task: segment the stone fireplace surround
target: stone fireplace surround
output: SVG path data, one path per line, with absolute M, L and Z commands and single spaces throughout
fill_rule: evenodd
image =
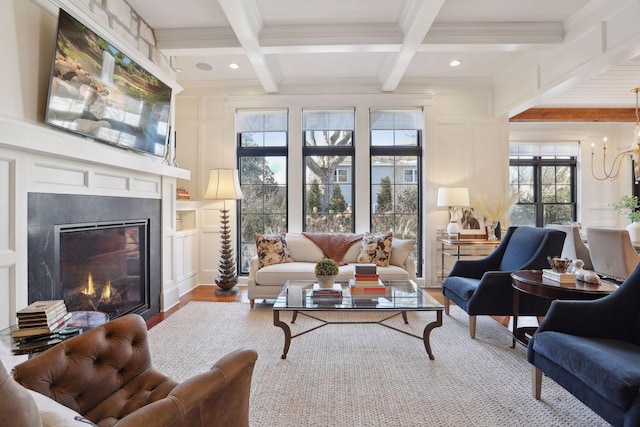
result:
M 149 277 L 149 284 L 146 304 L 135 311 L 146 319 L 159 312 L 159 306 L 161 287 L 161 200 L 124 197 L 60 194 L 28 193 L 28 289 L 29 301 L 57 299 L 61 299 L 61 290 L 54 273 L 58 267 L 55 263 L 55 232 L 53 228 L 57 225 L 114 221 L 124 221 L 138 219 L 149 219 Z

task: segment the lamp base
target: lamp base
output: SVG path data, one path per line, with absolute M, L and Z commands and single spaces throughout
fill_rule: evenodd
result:
M 456 220 L 455 222 L 451 221 L 448 225 L 446 230 L 448 234 L 450 239 L 457 239 L 459 236 L 460 232 L 460 228 Z
M 230 289 L 223 289 L 218 287 L 215 291 L 215 295 L 220 296 L 232 296 L 236 295 L 238 291 L 238 287 L 234 287 Z

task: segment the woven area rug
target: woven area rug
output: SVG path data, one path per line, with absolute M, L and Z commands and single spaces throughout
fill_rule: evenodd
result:
M 431 332 L 431 345 L 436 360 L 429 360 L 421 340 L 378 325 L 330 325 L 293 339 L 287 359 L 281 360 L 284 339 L 282 329 L 273 326 L 271 305 L 259 304 L 253 309 L 245 303 L 192 302 L 150 330 L 152 360 L 158 369 L 180 381 L 208 369 L 218 358 L 239 347 L 252 347 L 259 352 L 253 377 L 250 410 L 251 426 L 485 426 L 607 426 L 601 418 L 550 379 L 544 377 L 541 402 L 532 398 L 530 366 L 526 360 L 524 347 L 510 348 L 511 336 L 508 330 L 488 317 L 478 317 L 476 340 L 469 339 L 468 317 L 462 310 L 452 306 L 451 316 L 444 315 L 443 326 Z M 421 335 L 424 326 L 435 319 L 435 313 L 409 313 L 409 325 L 405 326 L 399 317 L 391 321 L 393 325 Z M 357 316 L 360 321 L 378 318 L 378 313 L 363 313 L 352 314 L 324 313 L 326 318 L 352 320 Z M 318 324 L 316 320 L 300 316 L 291 330 L 295 333 Z M 289 313 L 283 313 L 280 318 L 290 322 Z

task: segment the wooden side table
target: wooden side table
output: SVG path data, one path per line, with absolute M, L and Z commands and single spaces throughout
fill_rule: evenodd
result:
M 600 298 L 609 294 L 617 289 L 618 285 L 614 283 L 603 281 L 599 285 L 583 282 L 577 280 L 571 283 L 561 283 L 544 278 L 543 279 L 541 270 L 521 270 L 511 273 L 513 290 L 513 319 L 512 348 L 515 347 L 516 340 L 524 345 L 528 344 L 529 337 L 534 333 L 537 327 L 530 327 L 518 328 L 519 301 L 521 293 L 533 295 L 553 300 L 592 300 Z

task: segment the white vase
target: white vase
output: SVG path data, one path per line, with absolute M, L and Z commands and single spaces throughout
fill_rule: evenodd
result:
M 315 276 L 318 282 L 320 288 L 332 288 L 334 284 L 336 276 L 325 276 L 317 275 Z
M 640 242 L 640 223 L 636 222 L 632 223 L 625 227 L 629 233 L 632 242 Z

